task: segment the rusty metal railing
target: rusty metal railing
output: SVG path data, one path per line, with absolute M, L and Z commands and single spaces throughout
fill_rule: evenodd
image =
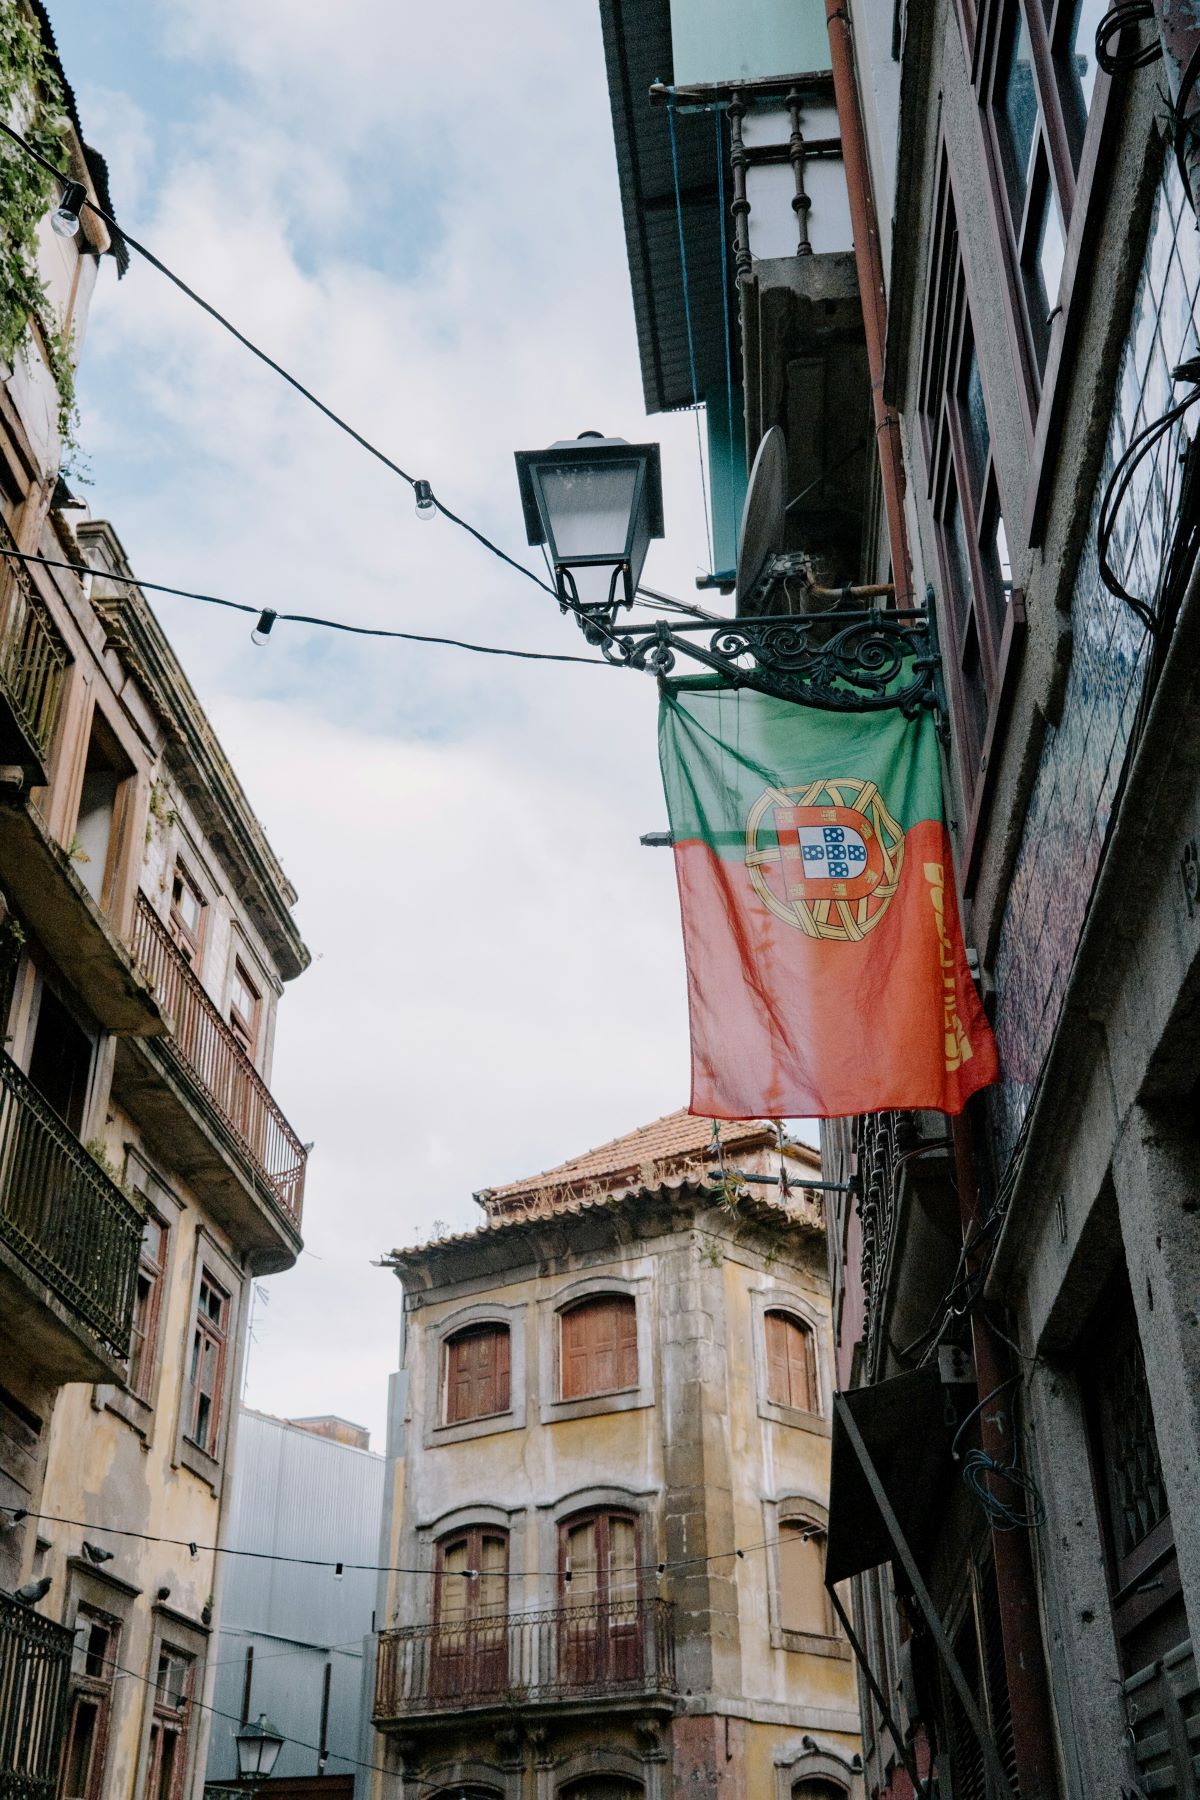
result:
M 133 954 L 174 1028 L 169 1044 L 201 1086 L 267 1186 L 280 1210 L 295 1227 L 300 1226 L 307 1152 L 229 1026 L 216 1007 L 144 893 L 138 892 L 133 934 Z
M 4 557 L 0 571 L 0 592 L 5 596 L 0 613 L 0 684 L 21 732 L 35 748 L 44 766 L 49 758 L 63 690 L 64 676 L 68 660 L 65 646 L 36 591 L 26 566 Z M 7 524 L 0 517 L 0 545 L 14 551 L 18 546 Z
M 61 1756 L 74 1636 L 69 1629 L 26 1608 L 6 1594 L 0 1593 L 0 1800 L 54 1800 Z
M 374 1718 L 378 1723 L 426 1712 L 626 1694 L 670 1694 L 675 1692 L 673 1606 L 655 1597 L 440 1622 L 379 1633 Z
M 79 1319 L 100 1344 L 123 1361 L 128 1355 L 131 1317 L 143 1220 L 140 1211 L 83 1147 L 8 1054 L 0 1050 L 0 1237 Z

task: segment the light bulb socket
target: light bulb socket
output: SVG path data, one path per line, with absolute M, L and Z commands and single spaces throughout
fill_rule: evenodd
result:
M 436 515 L 438 507 L 428 480 L 418 479 L 413 482 L 413 488 L 416 506 L 417 517 L 424 521 L 432 520 Z
M 61 237 L 73 237 L 79 231 L 81 210 L 86 200 L 86 188 L 78 182 L 69 181 L 64 183 L 63 192 L 58 205 L 51 215 L 51 225 L 54 232 Z

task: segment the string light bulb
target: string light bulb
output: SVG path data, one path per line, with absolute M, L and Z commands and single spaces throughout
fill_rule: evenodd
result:
M 438 509 L 431 486 L 427 480 L 417 479 L 413 485 L 417 518 L 425 523 L 435 519 Z
M 85 186 L 77 182 L 69 181 L 64 184 L 62 196 L 50 219 L 51 227 L 55 234 L 64 238 L 74 237 L 79 232 L 81 209 L 87 198 Z

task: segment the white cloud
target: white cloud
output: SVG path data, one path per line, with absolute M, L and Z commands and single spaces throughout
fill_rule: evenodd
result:
M 249 620 L 169 602 L 162 615 L 301 895 L 300 922 L 320 961 L 285 995 L 272 1085 L 303 1138 L 316 1139 L 305 1224 L 311 1256 L 271 1285 L 251 1368 L 249 1400 L 272 1411 L 351 1413 L 379 1427 L 396 1336 L 399 1289 L 369 1259 L 426 1232 L 433 1218 L 472 1223 L 472 1189 L 537 1169 L 681 1104 L 687 1083 L 682 955 L 670 858 L 638 849 L 637 834 L 664 823 L 655 759 L 655 692 L 648 678 L 318 636 L 280 625 L 266 649 L 249 647 Z M 684 592 L 704 554 L 693 420 L 644 418 L 598 25 L 592 6 L 541 0 L 513 12 L 468 0 L 440 9 L 362 0 L 331 8 L 314 0 L 176 0 L 155 10 L 161 53 L 189 86 L 189 108 L 76 84 L 89 132 L 112 159 L 118 206 L 134 231 L 349 419 L 517 555 L 525 549 L 511 453 L 589 427 L 662 442 L 669 544 L 654 547 L 647 578 Z M 587 652 L 551 600 L 445 523 L 418 526 L 408 489 L 341 436 L 149 269 L 137 266 L 125 284 L 103 283 L 83 357 L 82 396 L 96 495 L 143 575 L 291 610 L 545 650 Z

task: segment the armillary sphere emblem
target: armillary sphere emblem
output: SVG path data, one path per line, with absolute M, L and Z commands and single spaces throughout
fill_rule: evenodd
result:
M 754 804 L 747 819 L 745 862 L 753 888 L 774 915 L 813 938 L 858 942 L 879 923 L 897 889 L 904 858 L 904 833 L 888 810 L 876 784 L 847 776 L 816 780 L 804 787 L 768 788 Z

